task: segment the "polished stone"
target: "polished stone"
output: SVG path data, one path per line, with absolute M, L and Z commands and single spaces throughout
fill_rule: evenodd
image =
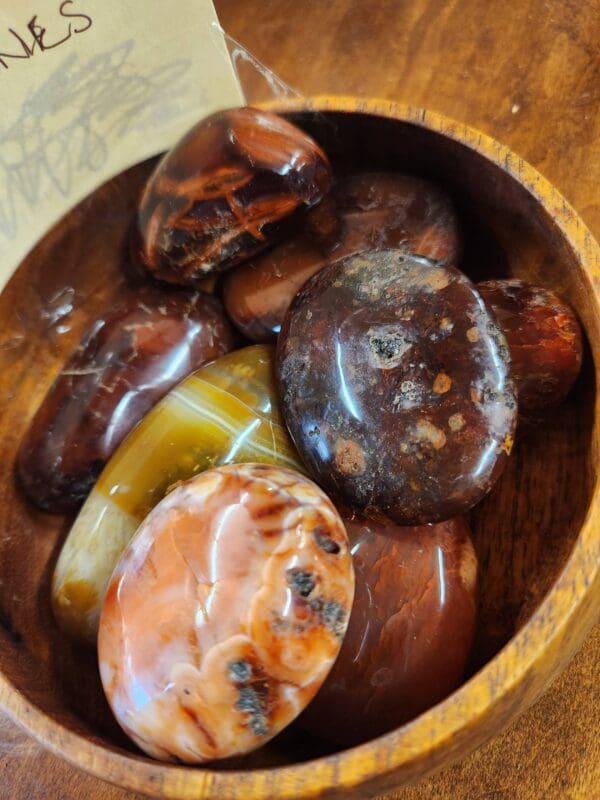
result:
M 117 450 L 103 471 L 75 521 L 63 546 L 55 569 L 52 592 L 55 616 L 63 628 L 75 637 L 93 642 L 96 636 L 99 611 L 109 578 L 122 551 L 145 516 L 174 486 L 199 472 L 223 464 L 248 461 L 269 463 L 295 469 L 302 468 L 280 417 L 273 373 L 273 351 L 271 347 L 258 345 L 233 352 L 199 370 L 176 387 L 144 418 Z
M 396 248 L 410 255 L 420 255 L 438 263 L 455 263 L 460 253 L 459 226 L 450 200 L 441 189 L 419 178 L 393 173 L 364 173 L 341 178 L 328 198 L 306 215 L 304 222 L 295 235 L 228 273 L 224 287 L 224 300 L 227 312 L 236 326 L 252 341 L 273 341 L 280 330 L 285 314 L 297 292 L 308 279 L 332 260 L 365 250 Z
M 316 694 L 339 652 L 352 606 L 354 579 L 346 532 L 336 509 L 317 486 L 297 472 L 260 464 L 230 465 L 206 472 L 179 486 L 151 512 L 124 553 L 111 580 L 103 606 L 98 641 L 100 673 L 107 698 L 122 729 L 149 755 L 162 759 L 196 763 L 248 752 L 262 745 L 292 721 Z
M 474 640 L 477 604 L 477 560 L 466 519 L 460 518 L 426 526 L 404 527 L 357 518 L 345 523 L 350 541 L 356 577 L 356 591 L 349 625 L 340 654 L 330 675 L 300 721 L 315 735 L 342 745 L 353 745 L 390 731 L 434 705 L 456 688 L 464 676 Z
M 521 417 L 529 419 L 542 417 L 545 410 L 557 405 L 566 397 L 579 373 L 582 361 L 582 336 L 581 327 L 573 310 L 556 292 L 515 279 L 503 280 L 492 280 L 480 283 L 477 288 L 487 305 L 491 308 L 507 340 L 511 357 L 511 373 L 516 386 Z
M 363 253 L 336 261 L 311 278 L 297 296 L 286 317 L 278 342 L 277 365 L 284 416 L 293 439 L 310 472 L 333 498 L 359 514 L 384 515 L 404 525 L 443 520 L 467 511 L 487 493 L 501 472 L 512 447 L 517 405 L 508 372 L 509 360 L 506 341 L 469 280 L 453 267 L 442 267 L 390 250 Z
M 60 513 L 76 510 L 88 494 L 104 465 L 127 434 L 155 404 L 181 380 L 204 364 L 227 353 L 233 347 L 233 334 L 219 301 L 205 294 L 147 285 L 127 289 L 121 302 L 93 324 L 58 376 L 36 414 L 20 447 L 17 464 L 20 481 L 29 499 L 45 510 Z
M 238 108 L 213 114 L 200 122 L 163 158 L 150 178 L 141 199 L 133 239 L 132 251 L 158 279 L 180 284 L 193 284 L 212 272 L 225 270 L 259 252 L 282 236 L 288 229 L 286 223 L 298 210 L 314 206 L 329 191 L 332 179 L 329 163 L 321 148 L 304 132 L 282 118 L 270 113 L 251 108 Z

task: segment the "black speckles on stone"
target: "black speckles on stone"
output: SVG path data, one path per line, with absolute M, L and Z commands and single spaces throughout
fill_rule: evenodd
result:
M 253 733 L 258 736 L 266 736 L 268 733 L 268 727 L 264 716 L 259 716 L 255 715 L 250 718 L 249 725 Z
M 336 601 L 329 601 L 319 598 L 312 601 L 310 605 L 313 611 L 318 614 L 323 625 L 329 630 L 338 638 L 343 638 L 345 631 L 347 616 L 346 610 Z
M 243 684 L 248 682 L 252 676 L 253 672 L 251 664 L 244 660 L 238 660 L 229 664 L 229 677 L 233 682 Z
M 287 582 L 293 592 L 303 597 L 308 597 L 313 590 L 316 584 L 316 580 L 314 574 L 307 571 L 296 569 L 287 570 Z
M 481 390 L 481 397 L 483 403 L 494 403 L 499 402 L 502 398 L 499 392 L 488 386 L 484 386 Z
M 317 546 L 325 552 L 331 554 L 338 554 L 340 551 L 340 546 L 330 537 L 322 532 L 318 529 L 314 529 L 313 534 Z
M 371 337 L 370 342 L 371 347 L 375 353 L 381 360 L 391 359 L 396 358 L 398 346 L 403 344 L 403 340 L 399 335 L 393 336 L 389 335 L 385 337 Z
M 322 618 L 326 627 L 333 631 L 337 637 L 342 638 L 344 633 L 347 615 L 345 609 L 338 603 L 333 601 L 323 603 L 322 612 Z
M 265 704 L 261 693 L 257 688 L 250 686 L 243 686 L 239 692 L 239 698 L 235 705 L 236 709 L 249 715 L 248 725 L 254 734 L 258 736 L 265 736 L 268 732 L 268 727 Z
M 241 711 L 251 714 L 263 713 L 262 701 L 259 694 L 254 688 L 245 686 L 240 689 L 239 694 L 239 698 L 236 704 L 236 708 Z

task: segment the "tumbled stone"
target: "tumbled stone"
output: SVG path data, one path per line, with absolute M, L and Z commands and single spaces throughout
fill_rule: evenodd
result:
M 329 191 L 332 179 L 329 163 L 323 151 L 306 133 L 277 115 L 251 108 L 238 108 L 213 114 L 200 122 L 162 159 L 149 180 L 140 202 L 132 249 L 155 277 L 177 284 L 193 284 L 212 272 L 225 270 L 262 250 L 275 241 L 287 230 L 285 223 L 297 210 L 314 206 Z
M 456 263 L 461 251 L 460 227 L 451 201 L 444 191 L 434 184 L 418 177 L 391 173 L 361 173 L 341 179 L 334 192 L 338 207 L 347 227 L 344 244 L 345 255 L 365 250 L 386 249 L 396 249 L 408 255 L 423 257 L 442 265 Z
M 100 673 L 108 701 L 121 727 L 143 751 L 157 758 L 194 763 L 245 753 L 262 745 L 290 723 L 311 700 L 333 665 L 346 631 L 354 590 L 354 577 L 344 525 L 330 501 L 316 485 L 298 473 L 261 464 L 241 464 L 208 471 L 179 486 L 150 513 L 125 552 L 114 573 L 103 606 L 98 641 Z
M 204 470 L 223 464 L 248 461 L 269 463 L 295 469 L 302 468 L 280 417 L 273 373 L 273 351 L 271 347 L 258 345 L 233 352 L 199 370 L 170 392 L 139 424 L 117 450 L 106 466 L 76 519 L 63 546 L 54 572 L 52 593 L 55 616 L 62 627 L 74 637 L 95 642 L 100 607 L 111 573 L 122 551 L 145 516 L 170 490 L 184 480 Z
M 335 501 L 345 504 L 357 513 L 380 514 L 406 525 L 443 520 L 465 512 L 485 495 L 501 472 L 512 446 L 517 407 L 509 373 L 509 355 L 504 337 L 469 280 L 452 266 L 443 267 L 390 250 L 364 253 L 335 261 L 310 279 L 297 296 L 286 317 L 278 343 L 278 375 L 285 419 L 294 441 L 309 470 Z
M 419 255 L 443 264 L 455 262 L 460 252 L 459 226 L 451 202 L 442 190 L 422 179 L 395 173 L 363 173 L 342 178 L 334 188 L 332 195 L 307 214 L 303 225 L 293 237 L 245 263 L 228 274 L 224 286 L 224 301 L 228 314 L 238 328 L 252 341 L 273 341 L 279 332 L 286 312 L 295 295 L 305 282 L 331 260 L 366 250 L 396 248 L 410 255 Z
M 520 414 L 527 419 L 538 417 L 543 411 L 557 405 L 566 397 L 579 373 L 582 361 L 582 335 L 580 325 L 571 307 L 554 291 L 516 279 L 484 281 L 476 287 L 486 303 L 493 312 L 507 340 L 512 361 L 511 372 L 516 387 Z
M 227 353 L 233 347 L 233 333 L 219 302 L 208 295 L 148 285 L 130 288 L 117 306 L 95 321 L 56 379 L 37 412 L 20 447 L 17 464 L 20 481 L 29 499 L 45 510 L 60 513 L 74 511 L 85 499 L 106 462 L 127 434 L 155 404 L 181 380 L 204 364 Z
M 341 651 L 329 676 L 299 722 L 316 735 L 342 745 L 353 745 L 390 731 L 439 702 L 458 686 L 465 673 L 474 640 L 477 603 L 477 560 L 466 519 L 460 518 L 426 526 L 404 527 L 358 518 L 344 521 L 350 541 L 356 578 L 356 589 L 350 621 Z
M 340 248 L 340 239 L 331 230 L 343 230 L 343 223 L 327 199 L 307 213 L 305 224 L 297 234 L 229 272 L 224 282 L 223 299 L 227 313 L 238 329 L 251 340 L 257 342 L 273 342 L 279 333 L 284 316 L 295 294 L 310 277 L 325 266 L 329 257 Z

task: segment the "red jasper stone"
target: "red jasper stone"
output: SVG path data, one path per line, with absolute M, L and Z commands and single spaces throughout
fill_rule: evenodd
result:
M 174 283 L 189 285 L 215 271 L 223 271 L 259 252 L 279 238 L 287 229 L 283 222 L 301 208 L 315 206 L 330 189 L 332 178 L 328 159 L 318 145 L 304 132 L 282 118 L 270 113 L 251 108 L 239 108 L 214 114 L 199 122 L 162 160 L 149 180 L 140 202 L 133 249 L 155 277 Z
M 344 245 L 347 249 L 343 255 L 365 250 L 384 249 L 397 249 L 408 255 L 420 256 L 441 264 L 456 264 L 461 248 L 459 225 L 452 203 L 443 190 L 426 180 L 411 176 L 392 173 L 365 173 L 350 176 L 341 180 L 335 191 L 339 209 L 347 227 Z
M 366 173 L 342 178 L 334 189 L 332 195 L 306 215 L 305 223 L 295 236 L 240 266 L 227 275 L 224 290 L 224 301 L 228 314 L 237 327 L 251 340 L 259 342 L 273 341 L 279 332 L 286 312 L 294 296 L 308 279 L 333 259 L 365 250 L 397 248 L 408 254 L 419 255 L 440 263 L 454 263 L 460 251 L 459 229 L 451 202 L 442 190 L 422 179 L 393 173 Z
M 187 375 L 204 364 L 225 354 L 234 347 L 233 333 L 218 301 L 207 295 L 149 285 L 131 290 L 120 305 L 95 322 L 69 359 L 40 406 L 20 447 L 16 464 L 20 481 L 29 498 L 44 510 L 60 513 L 75 510 L 87 495 L 105 463 L 130 430 L 138 423 L 150 408 Z
M 559 404 L 567 395 L 579 373 L 582 361 L 582 338 L 581 327 L 573 311 L 563 299 L 553 291 L 515 279 L 486 281 L 478 284 L 477 288 L 486 303 L 492 310 L 507 340 L 512 362 L 511 373 L 516 386 L 520 413 L 524 418 L 533 419 L 546 409 Z
M 437 266 L 394 250 L 368 252 L 340 259 L 313 276 L 296 297 L 286 317 L 278 342 L 277 371 L 285 420 L 296 445 L 309 470 L 335 501 L 349 506 L 355 513 L 382 514 L 403 525 L 443 520 L 465 512 L 484 496 L 501 472 L 511 448 L 516 416 L 516 403 L 509 375 L 509 357 L 505 339 L 468 278 L 454 268 Z
M 359 519 L 345 522 L 350 540 L 356 578 L 355 596 L 349 625 L 340 654 L 325 683 L 299 721 L 317 736 L 342 745 L 353 745 L 387 732 L 413 718 L 441 700 L 456 688 L 464 676 L 474 640 L 477 600 L 477 561 L 466 520 L 459 518 L 433 525 L 406 528 Z
M 331 255 L 339 250 L 344 223 L 329 198 L 325 198 L 320 204 L 306 214 L 304 226 L 296 235 L 229 272 L 224 282 L 223 299 L 227 313 L 238 329 L 252 341 L 263 343 L 274 341 L 280 330 L 283 319 L 295 294 L 309 278 L 323 267 Z

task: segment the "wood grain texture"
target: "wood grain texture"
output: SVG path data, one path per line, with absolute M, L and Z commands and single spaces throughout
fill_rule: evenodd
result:
M 223 23 L 234 35 L 308 95 L 329 91 L 385 96 L 433 108 L 482 128 L 530 159 L 560 187 L 600 235 L 596 190 L 600 167 L 597 156 L 598 130 L 598 63 L 593 44 L 598 41 L 598 3 L 584 6 L 526 3 L 498 5 L 481 2 L 424 3 L 336 2 L 330 4 L 273 2 L 260 5 L 234 0 L 219 4 Z M 588 780 L 597 761 L 584 726 L 576 723 L 575 706 L 589 707 L 594 698 L 593 661 L 599 647 L 592 642 L 590 666 L 578 699 L 561 704 L 545 706 L 552 694 L 514 726 L 511 732 L 452 770 L 414 790 L 415 797 L 594 797 L 593 781 L 580 781 L 576 766 L 587 752 Z M 13 793 L 19 783 L 11 781 L 9 797 L 51 797 L 95 796 L 112 798 L 106 786 L 60 765 L 58 773 L 49 767 L 49 780 L 32 795 L 31 763 L 18 772 L 23 779 L 20 796 Z M 555 710 L 567 729 L 558 746 L 550 750 L 548 732 L 556 739 Z M 544 769 L 544 754 L 565 752 L 564 767 L 557 772 L 550 757 Z M 63 774 L 74 782 L 66 792 Z M 528 585 L 528 575 L 520 572 L 521 585 Z M 532 476 L 529 492 L 536 493 L 536 480 Z M 44 387 L 29 386 L 38 394 Z M 59 763 L 45 754 L 44 761 Z M 518 88 L 523 97 L 514 100 Z M 532 765 L 527 774 L 522 764 Z
M 593 800 L 598 797 L 597 787 L 600 780 L 600 740 L 597 735 L 600 724 L 600 703 L 592 701 L 600 681 L 600 662 L 594 655 L 600 647 L 600 627 L 597 627 L 580 652 L 539 702 L 498 737 L 449 769 L 396 793 L 385 796 L 387 800 L 522 800 Z M 93 800 L 140 800 L 143 796 L 111 786 L 77 770 L 42 748 L 0 713 L 0 799 L 5 800 L 68 800 L 82 798 Z M 565 736 L 557 735 L 557 722 L 565 731 Z

